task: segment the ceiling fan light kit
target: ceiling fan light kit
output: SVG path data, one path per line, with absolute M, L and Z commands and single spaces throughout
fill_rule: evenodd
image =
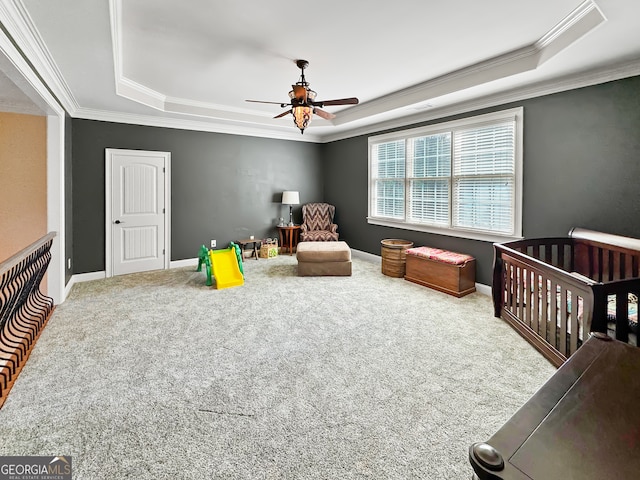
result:
M 313 112 L 313 108 L 302 104 L 301 106 L 296 106 L 292 108 L 292 112 L 295 125 L 299 128 L 302 135 L 304 132 L 304 130 L 308 125 L 311 119 Z
M 304 60 L 296 60 L 296 64 L 301 70 L 300 80 L 294 84 L 289 92 L 290 103 L 280 103 L 281 109 L 289 106 L 292 108 L 277 115 L 273 118 L 280 118 L 291 113 L 293 117 L 294 123 L 300 130 L 302 135 L 309 124 L 314 113 L 322 118 L 329 120 L 336 118 L 334 114 L 320 109 L 326 105 L 336 106 L 337 105 L 355 105 L 359 103 L 358 99 L 354 97 L 342 99 L 322 101 L 315 101 L 317 93 L 309 88 L 310 84 L 306 80 L 304 74 L 304 70 L 308 65 L 308 61 Z M 278 102 L 263 101 L 255 100 L 246 100 L 249 102 L 260 103 L 277 104 Z

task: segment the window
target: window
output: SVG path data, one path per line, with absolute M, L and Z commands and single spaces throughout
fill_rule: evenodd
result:
M 373 137 L 369 138 L 369 223 L 491 241 L 503 241 L 507 238 L 521 237 L 522 159 L 522 107 L 466 119 Z

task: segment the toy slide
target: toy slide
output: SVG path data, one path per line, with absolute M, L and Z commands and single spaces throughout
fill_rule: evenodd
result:
M 213 286 L 212 273 L 215 278 L 217 289 L 243 285 L 244 283 L 244 277 L 241 252 L 239 246 L 230 241 L 230 248 L 219 250 L 209 250 L 202 244 L 199 253 L 199 259 L 197 271 L 200 272 L 203 264 L 206 268 L 207 278 L 206 286 Z
M 242 273 L 239 268 L 237 256 L 234 248 L 229 248 L 220 250 L 209 250 L 209 256 L 212 267 L 212 271 L 216 284 L 216 289 L 220 289 L 244 285 L 244 278 Z

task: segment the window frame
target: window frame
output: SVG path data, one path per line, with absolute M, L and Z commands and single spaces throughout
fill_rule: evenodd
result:
M 368 138 L 368 200 L 367 223 L 370 224 L 409 230 L 491 242 L 503 242 L 522 238 L 523 188 L 523 106 L 509 109 L 471 117 L 373 136 Z M 441 227 L 419 223 L 412 223 L 409 219 L 410 183 L 413 179 L 407 169 L 407 158 L 410 154 L 405 155 L 404 198 L 405 203 L 403 219 L 395 219 L 373 215 L 374 207 L 375 180 L 372 175 L 374 145 L 396 141 L 445 133 L 450 132 L 453 140 L 456 131 L 467 130 L 484 126 L 502 123 L 513 120 L 515 124 L 514 180 L 513 229 L 513 234 L 505 234 L 451 226 L 453 221 L 452 203 L 453 195 L 452 187 L 454 179 L 453 153 L 451 159 L 452 164 L 449 179 L 450 188 L 449 211 L 449 227 Z

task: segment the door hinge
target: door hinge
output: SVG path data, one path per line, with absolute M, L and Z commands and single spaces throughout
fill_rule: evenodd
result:
M 166 213 L 166 209 L 164 208 L 163 207 L 163 212 L 161 213 L 165 214 Z
M 164 256 L 165 254 L 165 250 L 164 248 L 162 253 L 163 253 Z
M 163 173 L 166 173 L 166 167 L 163 167 Z

